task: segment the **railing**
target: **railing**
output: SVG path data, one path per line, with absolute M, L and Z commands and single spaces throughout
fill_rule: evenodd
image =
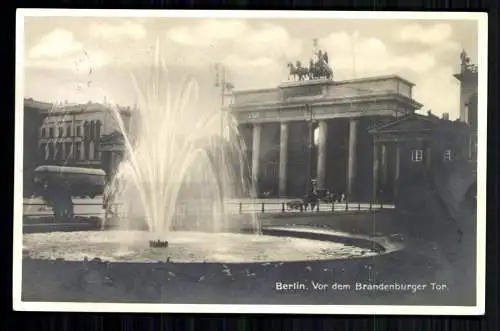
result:
M 35 217 L 54 216 L 53 208 L 48 205 L 44 203 L 33 203 L 23 203 L 23 212 L 23 216 L 28 217 Z M 97 212 L 96 211 L 88 212 L 87 211 L 83 212 L 76 212 L 76 209 L 74 214 L 78 216 L 100 216 L 105 214 L 104 208 Z M 102 208 L 102 203 L 89 202 L 87 203 L 73 203 L 74 208 L 84 206 L 101 206 Z M 26 212 L 24 209 L 24 208 L 29 207 L 39 207 L 36 212 Z
M 268 214 L 303 213 L 326 212 L 335 213 L 339 212 L 362 211 L 374 212 L 385 209 L 394 209 L 393 205 L 387 204 L 380 202 L 324 202 L 322 201 L 316 204 L 311 208 L 311 204 L 307 205 L 291 200 L 293 201 L 255 201 L 225 202 L 225 212 L 232 214 Z M 102 203 L 90 202 L 77 202 L 73 203 L 74 209 L 75 216 L 104 216 L 106 210 L 102 209 Z M 23 216 L 28 217 L 41 217 L 54 215 L 53 209 L 45 203 L 37 202 L 25 202 L 23 205 Z M 97 210 L 78 210 L 87 207 L 95 207 L 97 206 L 101 207 Z M 30 211 L 31 207 L 40 207 L 35 211 Z M 113 207 L 117 208 L 122 203 L 115 203 Z M 178 210 L 187 209 L 185 204 L 183 208 Z
M 392 205 L 376 202 L 335 202 L 331 203 L 327 202 L 321 202 L 312 206 L 303 204 L 297 204 L 292 201 L 284 202 L 286 201 L 276 202 L 264 202 L 232 202 L 226 203 L 226 206 L 237 206 L 237 214 L 250 213 L 258 213 L 262 214 L 269 213 L 295 213 L 318 212 L 366 211 L 374 211 L 384 209 L 390 209 L 394 208 Z

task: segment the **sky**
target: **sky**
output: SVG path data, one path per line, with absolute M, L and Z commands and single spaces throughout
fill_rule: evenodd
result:
M 186 77 L 195 78 L 200 95 L 195 103 L 200 109 L 217 110 L 220 103 L 219 91 L 215 86 L 215 63 L 224 63 L 228 78 L 237 90 L 271 88 L 286 80 L 288 75 L 287 63 L 299 60 L 307 64 L 313 52 L 313 39 L 317 37 L 319 48 L 328 52 L 335 80 L 341 80 L 391 74 L 397 74 L 414 83 L 414 98 L 423 105 L 423 111 L 431 110 L 436 114 L 449 113 L 451 119 L 457 118 L 459 111 L 459 83 L 452 75 L 459 70 L 461 50 L 465 48 L 473 63 L 477 63 L 477 22 L 472 20 L 420 20 L 318 19 L 155 18 L 54 17 L 26 17 L 25 22 L 24 64 L 25 72 L 25 96 L 43 101 L 56 102 L 64 101 L 82 103 L 107 99 L 124 106 L 132 106 L 138 102 L 138 94 L 131 77 L 139 77 L 138 82 L 146 82 L 151 72 L 155 45 L 159 44 L 161 57 L 169 69 L 170 82 L 175 85 Z

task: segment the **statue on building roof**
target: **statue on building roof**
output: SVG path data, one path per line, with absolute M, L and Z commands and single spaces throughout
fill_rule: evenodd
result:
M 291 62 L 288 63 L 289 73 L 289 79 L 300 80 L 304 80 L 306 79 L 311 80 L 324 78 L 327 79 L 333 79 L 333 71 L 328 64 L 329 60 L 328 53 L 318 48 L 318 43 L 317 39 L 313 39 L 313 56 L 309 60 L 309 68 L 303 67 L 301 61 L 296 61 L 295 65 Z
M 465 71 L 473 72 L 477 72 L 477 65 L 471 64 L 470 62 L 470 58 L 467 54 L 465 50 L 463 49 L 460 54 L 461 66 L 461 72 L 467 72 Z
M 462 71 L 466 70 L 470 63 L 470 58 L 467 54 L 464 48 L 460 54 L 461 64 Z

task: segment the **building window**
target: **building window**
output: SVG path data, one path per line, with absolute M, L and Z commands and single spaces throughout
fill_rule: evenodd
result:
M 96 143 L 94 146 L 94 156 L 92 157 L 96 160 L 99 160 L 100 158 L 99 147 L 99 143 Z
M 64 160 L 63 149 L 63 144 L 61 143 L 57 143 L 56 146 L 56 153 L 55 158 L 57 161 L 61 161 Z
M 41 136 L 43 139 L 46 135 L 46 129 L 43 127 L 42 127 L 41 132 Z
M 58 137 L 61 138 L 63 137 L 63 127 L 59 127 L 58 130 Z
M 49 138 L 51 138 L 55 137 L 54 134 L 54 129 L 55 128 L 51 127 L 49 129 Z
M 65 157 L 66 159 L 70 159 L 71 158 L 72 150 L 72 143 L 70 142 L 66 142 L 65 145 L 66 145 L 65 148 L 65 153 L 66 153 Z
M 46 145 L 47 144 L 41 144 L 40 147 L 40 157 L 45 161 L 47 160 Z
M 76 136 L 79 137 L 81 136 L 81 128 L 82 127 L 78 126 L 76 128 Z
M 76 142 L 75 145 L 75 155 L 74 155 L 76 160 L 80 160 L 81 158 L 81 142 Z
M 469 145 L 469 159 L 472 160 L 476 160 L 477 158 L 477 135 L 472 135 L 470 136 Z
M 51 162 L 54 158 L 54 145 L 51 143 L 47 144 L 48 148 L 47 146 L 48 151 L 46 160 L 51 160 Z
M 71 126 L 68 126 L 66 129 L 66 135 L 67 137 L 71 137 Z
M 423 149 L 419 148 L 420 149 L 416 149 L 412 150 L 411 154 L 411 158 L 412 162 L 422 162 L 423 160 L 423 155 L 424 153 Z
M 84 125 L 84 139 L 89 139 L 90 137 L 90 126 L 88 122 L 85 122 Z
M 98 120 L 96 123 L 96 140 L 99 140 L 101 135 L 101 122 Z
M 446 149 L 443 154 L 443 157 L 444 161 L 451 161 L 452 159 L 452 150 L 450 149 Z

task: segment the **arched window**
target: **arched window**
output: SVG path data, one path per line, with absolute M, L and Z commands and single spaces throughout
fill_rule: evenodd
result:
M 96 138 L 95 125 L 95 121 L 91 121 L 90 126 L 90 139 L 95 140 Z
M 59 142 L 57 143 L 56 144 L 56 155 L 55 159 L 59 161 L 64 159 L 63 150 L 63 144 Z
M 477 119 L 478 113 L 477 115 L 478 109 L 478 98 L 477 94 L 473 94 L 469 99 L 467 103 L 467 121 L 470 127 L 474 129 L 477 129 Z
M 84 127 L 84 139 L 89 139 L 90 131 L 89 123 L 86 120 L 83 125 Z
M 99 119 L 98 121 L 97 119 L 96 124 L 96 140 L 100 140 L 101 134 L 101 125 L 102 125 Z
M 89 154 L 90 146 L 89 141 L 85 141 L 83 145 L 83 153 L 84 155 L 83 160 L 89 160 L 90 152 Z
M 45 143 L 41 143 L 43 144 L 40 144 L 39 151 L 40 158 L 45 161 L 46 160 L 47 160 L 46 146 L 48 146 Z
M 96 160 L 100 160 L 100 156 L 99 149 L 100 144 L 99 141 L 96 141 L 94 145 L 94 154 L 93 159 Z
M 53 160 L 54 158 L 54 145 L 52 143 L 48 143 L 48 149 L 47 158 L 45 159 L 49 160 Z

